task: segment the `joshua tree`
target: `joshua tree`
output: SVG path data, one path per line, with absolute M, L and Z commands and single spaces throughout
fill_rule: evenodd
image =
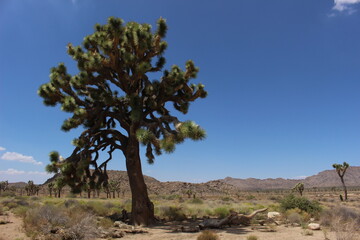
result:
M 48 184 L 48 188 L 50 196 L 51 197 L 52 197 L 52 193 L 54 189 L 54 182 L 53 184 L 52 182 Z
M 293 191 L 297 191 L 300 195 L 301 196 L 302 196 L 304 189 L 304 184 L 303 183 L 299 183 L 295 185 L 292 189 Z
M 344 191 L 344 199 L 346 202 L 348 198 L 347 195 L 347 189 L 344 180 L 344 176 L 349 165 L 349 164 L 345 162 L 342 164 L 334 164 L 332 165 L 335 169 L 341 180 Z M 339 197 L 342 198 L 342 196 Z
M 66 183 L 63 177 L 60 177 L 56 179 L 55 182 L 55 186 L 54 184 L 55 188 L 54 186 L 56 193 L 57 191 L 57 197 L 60 198 L 61 196 L 61 192 L 64 187 L 65 187 Z
M 9 186 L 8 181 L 1 181 L 0 184 L 0 195 L 2 191 L 6 191 L 8 188 L 8 184 Z
M 30 180 L 25 187 L 25 191 L 27 192 L 27 196 L 35 195 L 37 191 L 37 187 L 34 183 L 34 182 Z
M 83 45 L 75 47 L 71 44 L 67 45 L 68 53 L 76 62 L 80 72 L 73 76 L 67 73 L 66 67 L 62 63 L 51 69 L 50 82 L 42 85 L 37 92 L 44 100 L 44 104 L 50 106 L 61 104 L 61 110 L 74 114 L 62 124 L 62 130 L 68 131 L 81 125 L 85 130 L 73 142 L 75 147 L 71 155 L 61 162 L 58 153 L 53 152 L 50 157 L 52 164 L 47 166 L 47 170 L 53 172 L 60 170 L 66 182 L 75 192 L 80 190 L 84 182 L 84 174 L 91 185 L 107 185 L 108 179 L 106 169 L 114 151 L 119 149 L 124 154 L 132 197 L 132 224 L 150 225 L 154 220 L 154 207 L 148 196 L 147 188 L 144 181 L 139 152 L 141 143 L 145 148 L 146 156 L 149 163 L 153 163 L 155 158 L 153 153 L 159 155 L 164 151 L 170 153 L 174 151 L 175 145 L 182 142 L 187 138 L 198 140 L 205 138 L 205 131 L 192 121 L 181 121 L 175 116 L 170 113 L 169 109 L 174 109 L 184 114 L 188 112 L 190 103 L 199 98 L 205 98 L 207 94 L 202 84 L 190 84 L 190 80 L 196 77 L 198 70 L 192 61 L 187 61 L 184 71 L 174 64 L 170 70 L 163 70 L 165 63 L 164 52 L 168 45 L 163 39 L 167 31 L 167 26 L 165 20 L 160 18 L 157 23 L 157 29 L 152 32 L 150 24 L 139 24 L 135 22 L 130 22 L 124 25 L 122 19 L 110 17 L 105 25 L 95 25 L 95 33 L 84 38 Z M 99 157 L 100 152 L 106 150 L 109 156 L 106 160 Z M 159 80 L 150 80 L 150 74 L 152 78 L 162 75 Z M 169 108 L 168 104 L 172 104 L 174 108 Z M 90 165 L 95 171 L 89 170 Z

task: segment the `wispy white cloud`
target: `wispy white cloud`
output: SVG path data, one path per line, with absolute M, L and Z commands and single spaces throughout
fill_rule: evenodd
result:
M 334 4 L 333 9 L 334 10 L 341 12 L 345 12 L 349 14 L 356 12 L 355 8 L 354 10 L 354 5 L 360 3 L 360 0 L 334 0 Z
M 0 158 L 0 159 L 10 161 L 14 161 L 26 163 L 30 163 L 36 165 L 41 165 L 44 163 L 36 161 L 32 156 L 27 156 L 19 153 L 13 152 L 5 152 Z
M 54 175 L 46 172 L 32 171 L 25 171 L 9 168 L 10 169 L 0 171 L 0 181 L 4 180 L 8 180 L 10 182 L 27 182 L 28 180 L 32 180 L 36 183 L 42 183 L 46 181 L 49 178 L 53 176 Z
M 0 147 L 0 151 L 3 151 L 7 149 L 1 146 Z

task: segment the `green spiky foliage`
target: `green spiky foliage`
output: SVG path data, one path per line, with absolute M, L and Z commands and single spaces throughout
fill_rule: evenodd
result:
M 130 184 L 132 188 L 133 198 L 136 185 L 140 182 L 131 178 L 133 171 L 141 171 L 135 155 L 140 151 L 137 146 L 140 142 L 145 148 L 145 154 L 149 163 L 153 163 L 156 155 L 173 152 L 176 145 L 188 138 L 199 141 L 205 137 L 205 131 L 192 121 L 181 121 L 170 112 L 168 103 L 172 105 L 173 109 L 186 114 L 192 101 L 208 96 L 203 85 L 190 83 L 197 75 L 198 69 L 191 60 L 187 61 L 184 70 L 174 64 L 169 70 L 164 70 L 165 60 L 163 55 L 168 44 L 163 40 L 167 31 L 167 26 L 165 20 L 161 18 L 157 21 L 157 28 L 154 32 L 150 25 L 131 22 L 124 24 L 122 19 L 110 17 L 105 25 L 95 24 L 95 33 L 85 37 L 82 46 L 67 45 L 68 54 L 77 62 L 79 73 L 71 76 L 63 63 L 51 69 L 50 82 L 40 86 L 38 93 L 44 100 L 44 104 L 50 106 L 61 105 L 61 109 L 72 114 L 62 125 L 62 130 L 67 131 L 81 126 L 84 130 L 73 142 L 75 148 L 70 156 L 61 162 L 58 153 L 54 152 L 50 154 L 51 164 L 46 167 L 49 172 L 61 172 L 66 183 L 70 185 L 74 191 L 79 191 L 84 184 L 108 186 L 108 179 L 106 169 L 114 151 L 119 150 L 125 154 Z M 107 151 L 108 158 L 102 160 L 99 156 L 102 151 Z M 154 80 L 150 79 L 149 74 L 160 78 Z M 95 170 L 90 172 L 90 167 Z
M 336 171 L 341 180 L 344 191 L 344 199 L 346 202 L 348 198 L 346 184 L 345 186 L 344 176 L 346 172 L 346 171 L 350 165 L 346 162 L 342 163 L 344 164 L 334 164 L 332 165 L 333 167 Z
M 301 196 L 303 195 L 304 187 L 304 183 L 299 183 L 295 185 L 292 189 L 292 191 L 297 191 L 300 195 Z

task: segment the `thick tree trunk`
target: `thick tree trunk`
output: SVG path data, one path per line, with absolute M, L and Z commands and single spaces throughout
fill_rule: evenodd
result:
M 141 162 L 139 154 L 139 143 L 136 138 L 134 129 L 133 134 L 130 134 L 128 143 L 124 152 L 126 159 L 126 164 L 130 187 L 132 195 L 132 205 L 131 220 L 133 225 L 143 225 L 147 226 L 152 224 L 155 222 L 154 211 L 154 205 L 150 200 L 148 196 L 147 187 L 145 183 L 142 171 Z

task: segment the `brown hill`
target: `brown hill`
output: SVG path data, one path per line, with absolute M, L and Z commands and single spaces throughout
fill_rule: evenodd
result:
M 277 189 L 288 189 L 294 186 L 300 182 L 304 183 L 305 188 L 309 188 L 318 187 L 318 188 L 325 187 L 337 187 L 341 186 L 341 181 L 335 170 L 326 170 L 314 175 L 301 180 L 287 179 L 280 178 L 272 179 L 256 179 L 252 178 L 244 179 L 240 179 L 228 177 L 222 180 L 223 182 L 234 186 L 240 190 L 254 190 Z M 360 167 L 349 167 L 345 175 L 344 179 L 347 186 L 360 186 Z

